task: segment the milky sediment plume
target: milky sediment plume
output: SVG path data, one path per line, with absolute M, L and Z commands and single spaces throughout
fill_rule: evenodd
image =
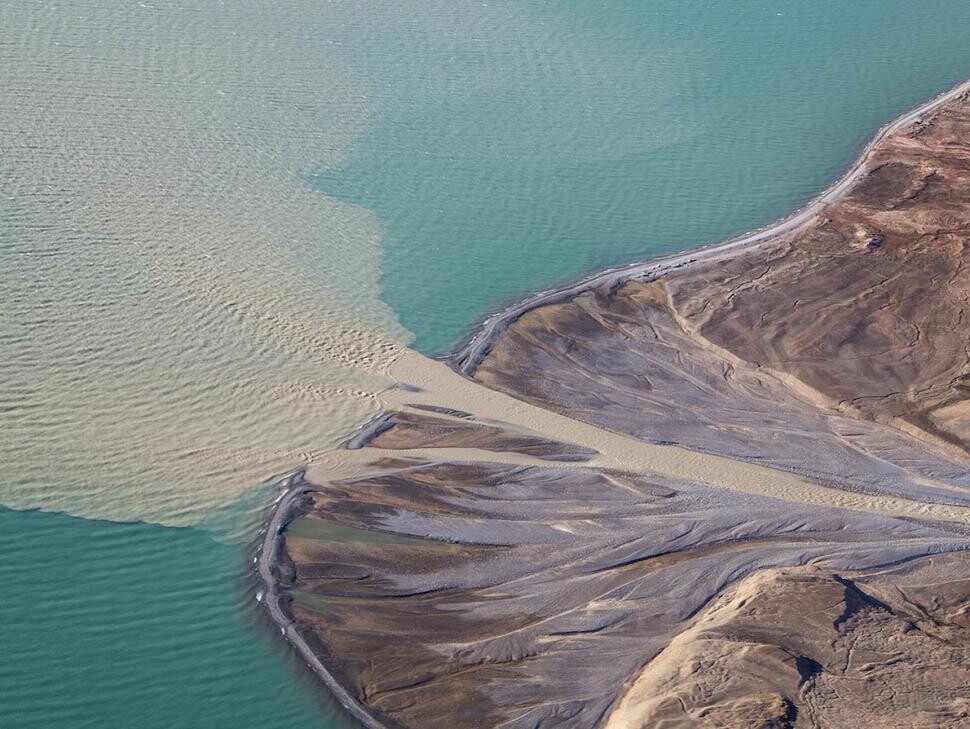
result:
M 304 181 L 306 174 L 337 164 L 372 115 L 364 81 L 330 60 L 320 47 L 326 9 L 275 3 L 84 2 L 6 3 L 0 10 L 0 64 L 3 70 L 0 140 L 4 153 L 0 178 L 3 306 L 0 315 L 2 434 L 0 438 L 0 502 L 18 508 L 41 507 L 87 516 L 188 523 L 270 476 L 333 444 L 378 408 L 373 394 L 386 384 L 378 370 L 409 336 L 378 298 L 380 225 L 368 211 L 317 194 Z

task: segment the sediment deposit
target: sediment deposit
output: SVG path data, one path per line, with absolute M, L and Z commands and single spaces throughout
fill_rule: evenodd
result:
M 641 266 L 520 308 L 451 369 L 408 352 L 392 371 L 400 385 L 385 395 L 389 411 L 332 459 L 311 468 L 274 514 L 261 559 L 276 621 L 359 717 L 385 727 L 723 727 L 970 726 L 970 610 L 970 389 L 970 332 L 964 264 L 970 231 L 970 98 L 959 92 L 931 111 L 908 114 L 871 147 L 845 190 L 778 236 L 648 277 Z

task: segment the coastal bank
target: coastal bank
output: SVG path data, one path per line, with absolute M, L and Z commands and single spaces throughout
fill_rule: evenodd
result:
M 970 500 L 963 382 L 967 364 L 962 265 L 969 236 L 965 211 L 970 195 L 967 82 L 884 126 L 847 174 L 804 209 L 764 229 L 707 248 L 601 273 L 569 286 L 536 295 L 492 317 L 445 366 L 405 352 L 392 372 L 400 384 L 385 394 L 389 412 L 352 440 L 354 448 L 293 476 L 270 514 L 256 561 L 264 606 L 285 637 L 357 720 L 368 726 L 628 726 L 715 716 L 733 727 L 760 721 L 798 727 L 819 717 L 838 722 L 851 715 L 906 722 L 925 715 L 957 727 L 968 717 L 958 694 L 967 681 L 967 646 L 959 631 L 966 584 Z M 915 630 L 909 654 L 892 653 L 893 630 Z M 861 680 L 875 674 L 893 698 L 880 698 Z M 866 645 L 866 666 L 852 664 L 855 645 Z M 696 664 L 716 666 L 702 675 L 684 668 Z M 799 623 L 812 612 L 822 615 L 819 625 Z

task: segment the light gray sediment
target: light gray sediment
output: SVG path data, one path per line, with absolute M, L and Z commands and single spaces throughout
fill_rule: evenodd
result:
M 592 289 L 613 287 L 630 280 L 647 281 L 692 264 L 724 258 L 793 233 L 814 221 L 827 205 L 840 199 L 862 178 L 869 173 L 869 159 L 874 148 L 883 139 L 910 126 L 945 103 L 970 91 L 969 80 L 907 112 L 881 128 L 866 146 L 853 166 L 837 181 L 808 204 L 788 217 L 758 230 L 721 242 L 682 253 L 606 270 L 565 286 L 535 294 L 489 317 L 467 343 L 448 358 L 449 366 L 467 377 L 474 372 L 499 336 L 520 316 L 540 306 L 565 301 Z M 302 498 L 319 488 L 303 479 L 304 471 L 299 471 L 285 479 L 283 492 L 269 512 L 256 559 L 256 568 L 262 592 L 262 602 L 272 622 L 279 627 L 284 639 L 293 646 L 316 676 L 321 680 L 356 721 L 370 729 L 388 729 L 335 678 L 303 638 L 281 601 L 278 570 L 285 529 L 291 520 L 298 517 Z M 361 448 L 388 426 L 388 415 L 381 415 L 371 421 L 346 442 L 345 448 Z

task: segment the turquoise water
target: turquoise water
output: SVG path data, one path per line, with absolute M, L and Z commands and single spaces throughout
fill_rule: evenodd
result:
M 609 0 L 597 3 L 551 0 L 546 2 L 458 4 L 453 12 L 441 11 L 450 25 L 377 16 L 359 40 L 342 43 L 346 59 L 378 80 L 379 113 L 344 165 L 319 173 L 314 180 L 319 190 L 376 211 L 384 230 L 383 297 L 416 338 L 412 346 L 429 354 L 450 350 L 482 316 L 529 291 L 568 281 L 586 272 L 713 241 L 760 226 L 802 205 L 839 175 L 882 123 L 970 75 L 970 5 L 964 2 L 742 2 Z
M 918 5 L 897 0 L 842 2 L 550 1 L 247 2 L 80 0 L 70 3 L 0 3 L 0 139 L 6 155 L 0 174 L 0 379 L 0 503 L 115 521 L 0 508 L 0 727 L 277 727 L 342 725 L 321 694 L 250 612 L 238 513 L 218 509 L 267 475 L 313 455 L 377 408 L 362 372 L 399 343 L 433 353 L 448 350 L 486 313 L 523 294 L 604 267 L 721 238 L 766 223 L 806 201 L 835 178 L 882 122 L 970 75 L 970 4 L 943 0 Z
M 0 601 L 0 728 L 21 729 L 133 727 L 167 729 L 175 727 L 335 727 L 334 709 L 286 651 L 273 643 L 272 634 L 244 603 L 244 562 L 238 545 L 217 544 L 204 530 L 79 519 L 57 514 L 0 510 L 0 581 L 5 596 Z

